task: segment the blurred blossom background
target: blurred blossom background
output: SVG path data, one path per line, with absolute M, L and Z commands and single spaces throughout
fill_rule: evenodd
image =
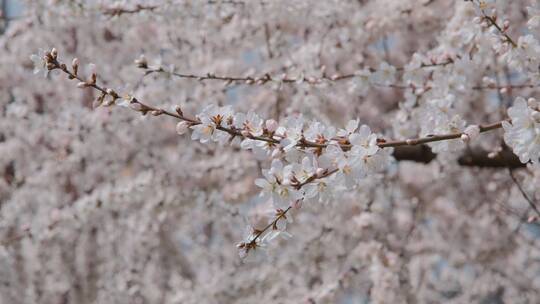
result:
M 449 132 L 428 119 L 436 108 L 469 124 L 501 121 L 517 97 L 540 98 L 537 72 L 506 64 L 502 48 L 494 51 L 493 30 L 480 27 L 474 19 L 479 13 L 469 1 L 414 0 L 350 1 L 301 1 L 75 0 L 1 0 L 0 33 L 0 303 L 515 303 L 538 303 L 540 299 L 540 225 L 529 203 L 540 205 L 540 169 L 537 162 L 510 169 L 459 165 L 457 159 L 468 151 L 496 151 L 503 143 L 503 130 L 486 133 L 469 145 L 461 143 L 451 152 L 442 144 L 430 146 L 437 154 L 426 162 L 396 160 L 382 173 L 367 179 L 325 203 L 303 203 L 302 208 L 291 212 L 287 230 L 293 237 L 276 239 L 254 258 L 241 259 L 235 245 L 244 238 L 246 227 L 263 227 L 275 211 L 261 195 L 254 182 L 271 163 L 236 145 L 205 144 L 177 134 L 174 118 L 143 116 L 124 107 L 94 107 L 98 92 L 80 88 L 59 71 L 34 75 L 30 55 L 56 47 L 63 62 L 80 61 L 80 72 L 88 75 L 94 63 L 99 83 L 168 110 L 179 104 L 185 113 L 196 115 L 208 104 L 231 105 L 235 111 L 253 111 L 262 117 L 280 122 L 290 116 L 298 115 L 340 128 L 356 117 L 382 137 L 400 139 Z M 535 0 L 484 1 L 512 25 L 506 33 L 513 37 L 540 35 L 526 25 L 534 16 Z M 165 73 L 147 74 L 134 63 L 142 54 L 150 65 L 185 74 L 247 76 L 268 75 L 297 79 L 294 83 L 255 84 L 181 78 Z M 489 84 L 532 83 L 530 87 L 501 90 L 487 88 Z M 358 72 L 369 66 L 378 83 L 364 83 Z M 421 63 L 438 63 L 452 61 L 415 74 Z M 347 81 L 327 81 L 334 75 L 353 74 Z M 328 79 L 314 85 L 308 78 Z M 530 59 L 529 68 L 538 62 Z

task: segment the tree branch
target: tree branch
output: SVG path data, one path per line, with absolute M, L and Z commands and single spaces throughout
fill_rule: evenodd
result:
M 410 160 L 419 162 L 428 163 L 436 157 L 425 144 L 431 142 L 458 139 L 465 133 L 460 132 L 436 135 L 430 135 L 423 137 L 400 140 L 387 140 L 380 138 L 377 143 L 380 148 L 395 147 L 394 155 L 397 160 Z M 519 167 L 523 166 L 514 155 L 510 155 L 505 152 L 498 157 L 490 158 L 487 152 L 478 150 L 478 151 L 473 150 L 464 154 L 458 161 L 460 165 L 468 166 L 489 167 Z M 68 75 L 69 78 L 79 80 L 81 87 L 91 87 L 101 92 L 101 101 L 108 95 L 114 100 L 120 97 L 114 90 L 103 87 L 96 84 L 96 74 L 92 75 L 91 80 L 86 80 L 79 76 L 76 71 L 70 71 L 65 64 L 61 63 L 56 59 L 56 55 L 52 56 L 49 52 L 47 56 L 47 65 L 49 70 L 59 69 Z M 130 101 L 133 109 L 144 114 L 150 113 L 155 116 L 164 114 L 189 123 L 191 126 L 202 124 L 198 118 L 190 118 L 184 115 L 180 109 L 175 112 L 170 111 L 145 104 L 133 97 Z M 217 124 L 216 129 L 227 133 L 234 137 L 246 138 L 266 142 L 272 145 L 280 143 L 280 137 L 272 133 L 266 132 L 258 137 L 233 126 L 226 127 L 221 124 Z M 313 142 L 305 139 L 301 139 L 296 146 L 301 149 L 324 149 L 330 144 L 328 140 Z M 502 128 L 502 121 L 479 126 L 480 133 Z M 331 138 L 344 150 L 349 150 L 352 146 L 346 138 Z M 410 147 L 412 146 L 419 146 L 415 149 L 406 149 L 403 147 Z
M 512 180 L 515 184 L 520 192 L 524 198 L 528 203 L 532 210 L 540 217 L 540 211 L 536 205 L 532 198 L 529 197 L 529 196 L 524 190 L 521 185 L 516 178 L 513 173 L 513 171 L 510 167 L 509 170 L 509 174 Z

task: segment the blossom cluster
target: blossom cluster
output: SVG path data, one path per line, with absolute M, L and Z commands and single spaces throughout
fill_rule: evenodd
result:
M 536 164 L 540 159 L 540 104 L 533 98 L 526 100 L 519 96 L 515 101 L 513 106 L 508 109 L 508 114 L 512 122 L 503 122 L 503 127 L 505 131 L 504 138 L 506 144 L 510 146 L 515 154 L 519 156 L 521 162 L 526 163 L 530 161 Z
M 367 177 L 381 172 L 392 162 L 391 149 L 380 149 L 377 135 L 366 125 L 360 125 L 359 120 L 350 120 L 344 129 L 337 129 L 319 122 L 306 120 L 300 115 L 287 117 L 281 126 L 274 120 L 264 120 L 254 112 L 242 113 L 235 113 L 231 106 L 219 106 L 212 104 L 206 107 L 193 119 L 187 118 L 179 106 L 174 113 L 148 106 L 129 95 L 121 99 L 113 89 L 100 87 L 96 82 L 98 77 L 93 64 L 90 70 L 90 77 L 86 80 L 78 74 L 79 64 L 77 58 L 73 61 L 71 70 L 58 60 L 58 51 L 54 48 L 50 51 L 40 51 L 39 55 L 31 55 L 36 74 L 41 69 L 47 72 L 58 69 L 68 74 L 69 78 L 79 80 L 78 88 L 91 87 L 101 92 L 96 106 L 103 104 L 107 95 L 113 99 L 107 105 L 115 104 L 128 107 L 143 114 L 150 113 L 155 116 L 166 114 L 180 119 L 176 126 L 177 134 L 185 134 L 188 128 L 192 130 L 191 139 L 203 143 L 214 142 L 222 144 L 238 142 L 243 149 L 251 150 L 259 159 L 272 159 L 271 167 L 263 170 L 263 178 L 254 181 L 261 189 L 261 196 L 266 197 L 276 210 L 281 210 L 268 228 L 249 235 L 238 247 L 243 251 L 242 256 L 250 250 L 263 246 L 263 242 L 274 238 L 268 236 L 286 228 L 279 229 L 278 224 L 290 208 L 300 208 L 303 201 L 327 203 L 333 199 L 335 193 L 353 189 L 361 181 Z
M 234 113 L 230 106 L 221 107 L 210 104 L 196 117 L 200 123 L 190 126 L 193 131 L 191 138 L 205 144 L 210 140 L 221 144 L 239 139 L 241 148 L 250 150 L 260 158 L 266 157 L 272 159 L 270 168 L 262 170 L 263 178 L 256 179 L 255 184 L 261 188 L 261 196 L 267 199 L 278 212 L 270 229 L 260 231 L 253 229 L 239 245 L 241 256 L 245 256 L 247 252 L 258 247 L 263 247 L 265 242 L 275 238 L 276 233 L 283 233 L 287 225 L 278 225 L 286 218 L 285 213 L 292 208 L 300 208 L 303 202 L 316 202 L 327 203 L 335 199 L 335 194 L 352 189 L 361 181 L 367 177 L 383 171 L 392 162 L 391 149 L 382 149 L 378 146 L 377 137 L 367 125 L 360 125 L 358 120 L 351 120 L 344 129 L 336 129 L 319 122 L 312 122 L 300 116 L 289 116 L 280 127 L 275 120 L 264 120 L 255 113 Z M 183 121 L 178 123 L 177 130 L 181 134 L 185 133 L 185 127 L 190 124 Z

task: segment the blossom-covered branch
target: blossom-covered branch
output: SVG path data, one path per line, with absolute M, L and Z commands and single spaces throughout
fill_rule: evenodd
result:
M 309 122 L 300 117 L 288 117 L 282 127 L 274 120 L 264 120 L 254 113 L 234 113 L 230 106 L 222 107 L 211 105 L 194 117 L 187 117 L 178 106 L 174 112 L 148 105 L 129 95 L 122 98 L 115 90 L 97 85 L 97 73 L 92 70 L 87 80 L 78 74 L 79 64 L 78 59 L 72 60 L 71 69 L 58 60 L 57 49 L 32 56 L 37 68 L 43 67 L 48 71 L 57 69 L 67 74 L 68 78 L 78 80 L 78 88 L 93 88 L 101 93 L 94 106 L 107 105 L 124 105 L 145 115 L 150 114 L 154 116 L 166 115 L 179 119 L 176 129 L 179 134 L 185 134 L 189 128 L 193 130 L 192 139 L 205 143 L 211 141 L 223 143 L 239 140 L 242 148 L 251 150 L 257 157 L 273 159 L 271 168 L 262 171 L 265 178 L 256 180 L 257 185 L 263 189 L 260 195 L 269 197 L 278 212 L 274 219 L 262 230 L 253 230 L 238 247 L 246 253 L 260 245 L 261 241 L 273 239 L 266 233 L 270 228 L 280 234 L 281 229 L 277 226 L 293 206 L 300 206 L 302 201 L 328 201 L 340 188 L 353 189 L 357 183 L 369 176 L 383 171 L 391 161 L 390 151 L 382 149 L 406 146 L 414 146 L 437 142 L 455 140 L 466 142 L 473 140 L 481 133 L 505 127 L 505 129 L 519 127 L 521 119 L 515 115 L 515 111 L 511 109 L 510 114 L 512 121 L 502 121 L 484 125 L 471 125 L 463 129 L 455 127 L 448 134 L 431 134 L 421 137 L 402 140 L 385 140 L 372 133 L 369 127 L 365 125 L 359 126 L 358 120 L 351 120 L 344 129 L 337 130 L 317 122 Z
M 233 124 L 231 113 L 229 106 L 218 110 L 213 106 L 208 108 L 202 113 L 215 115 L 208 115 L 209 120 L 187 117 L 177 106 L 176 113 L 160 108 L 155 108 L 140 101 L 132 95 L 126 95 L 120 104 L 127 105 L 132 109 L 145 115 L 149 113 L 154 116 L 167 115 L 182 120 L 177 129 L 182 134 L 188 128 L 203 129 L 202 141 L 206 141 L 213 135 L 215 130 L 222 131 L 233 138 L 237 137 L 264 142 L 270 146 L 281 143 L 285 139 L 291 140 L 286 133 L 278 132 L 278 124 L 272 120 L 266 121 L 265 127 L 262 127 L 262 120 L 251 114 L 253 120 L 258 122 L 259 132 L 253 132 L 251 122 L 245 119 L 241 122 L 247 125 Z M 54 48 L 50 53 L 44 52 L 42 56 L 33 57 L 34 61 L 50 70 L 59 69 L 68 75 L 70 79 L 77 79 L 79 88 L 91 87 L 101 92 L 94 106 L 107 105 L 112 105 L 120 99 L 120 95 L 112 89 L 99 86 L 96 82 L 97 75 L 93 73 L 87 81 L 78 75 L 78 60 L 74 60 L 72 73 L 66 65 L 57 61 L 57 52 Z M 431 135 L 403 140 L 386 140 L 378 137 L 376 145 L 382 148 L 419 145 L 431 142 L 463 138 L 464 139 L 470 135 L 465 132 L 455 132 L 450 134 Z M 331 137 L 318 136 L 315 140 L 310 140 L 301 134 L 297 134 L 298 138 L 294 140 L 294 146 L 298 148 L 311 148 L 318 149 L 325 148 L 335 143 L 345 150 L 352 147 L 350 141 L 339 135 Z M 502 121 L 490 124 L 477 126 L 479 133 L 501 128 Z M 357 121 L 350 123 L 346 130 L 350 132 Z M 224 114 L 219 114 L 219 110 L 223 110 Z M 43 64 L 37 61 L 43 59 Z M 477 128 L 474 125 L 472 130 Z M 109 96 L 109 100 L 104 99 Z

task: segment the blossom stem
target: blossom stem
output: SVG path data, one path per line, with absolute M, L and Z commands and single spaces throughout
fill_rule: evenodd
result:
M 285 218 L 288 211 L 292 209 L 292 207 L 290 206 L 282 212 L 281 212 L 266 226 L 262 229 L 257 231 L 257 232 L 251 242 L 253 243 L 257 242 L 255 241 L 260 238 L 264 233 L 265 232 L 272 227 L 274 227 L 280 219 Z
M 286 214 L 293 208 L 290 206 L 284 210 L 283 211 L 278 213 L 274 219 L 266 226 L 262 229 L 257 231 L 252 241 L 251 242 L 255 243 L 257 239 L 258 239 L 268 230 L 276 225 L 279 220 L 286 217 Z M 319 176 L 315 174 L 312 175 L 303 182 L 296 186 L 297 189 L 300 189 L 307 184 L 308 184 L 318 179 L 322 179 L 327 177 L 337 172 L 339 170 L 337 169 L 332 169 Z

